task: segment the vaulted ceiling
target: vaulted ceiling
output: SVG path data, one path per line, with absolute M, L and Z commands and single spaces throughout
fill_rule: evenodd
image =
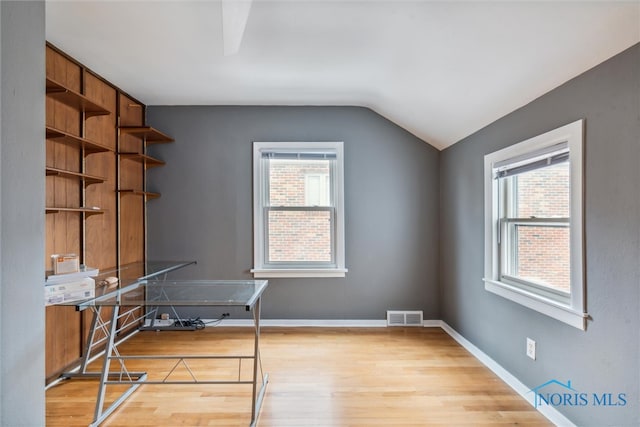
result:
M 147 105 L 356 105 L 370 108 L 441 150 L 640 41 L 640 1 L 532 1 L 477 1 L 329 0 L 177 1 L 66 1 L 48 0 L 46 4 L 46 39 Z

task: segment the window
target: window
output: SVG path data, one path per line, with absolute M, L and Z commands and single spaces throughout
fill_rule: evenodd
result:
M 485 156 L 485 289 L 506 298 L 581 329 L 586 329 L 585 297 L 583 275 L 582 169 L 583 120 L 570 124 Z
M 309 173 L 305 171 L 305 205 L 310 206 L 326 206 L 330 205 L 331 188 L 330 185 L 330 176 L 329 169 L 325 167 L 324 171 Z
M 343 144 L 339 142 L 294 143 L 274 142 L 254 142 L 254 267 L 252 271 L 255 277 L 344 277 L 346 272 L 344 254 Z

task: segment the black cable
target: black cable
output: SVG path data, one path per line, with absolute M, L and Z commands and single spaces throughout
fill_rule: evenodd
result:
M 221 317 L 217 319 L 212 320 L 208 322 L 204 322 L 200 317 L 193 319 L 175 319 L 173 326 L 176 327 L 193 327 L 197 330 L 204 329 L 207 325 L 211 325 L 216 326 L 225 318 L 229 316 L 229 313 L 223 313 Z
M 221 323 L 223 319 L 230 316 L 230 314 L 228 313 L 224 313 L 217 319 L 215 319 L 208 322 L 205 322 L 205 325 L 211 325 L 216 326 Z

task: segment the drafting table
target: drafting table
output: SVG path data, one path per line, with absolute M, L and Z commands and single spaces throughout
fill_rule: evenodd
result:
M 261 297 L 268 284 L 267 280 L 246 281 L 186 280 L 182 281 L 158 280 L 158 274 L 154 274 L 150 277 L 145 276 L 123 287 L 85 301 L 74 303 L 78 310 L 91 309 L 94 314 L 86 351 L 79 372 L 64 374 L 66 378 L 81 377 L 99 378 L 100 382 L 92 427 L 101 423 L 142 384 L 252 384 L 251 413 L 251 427 L 256 423 L 269 375 L 262 373 L 259 354 Z M 252 312 L 255 326 L 253 354 L 245 355 L 190 355 L 186 354 L 164 355 L 122 355 L 118 349 L 117 333 L 139 323 L 148 316 L 148 308 L 153 308 L 150 312 L 155 313 L 158 307 L 242 307 Z M 198 380 L 196 372 L 189 367 L 189 362 L 204 359 L 237 359 L 240 372 L 243 360 L 253 360 L 251 380 L 242 380 L 238 371 L 238 380 Z M 125 366 L 128 360 L 161 360 L 175 360 L 174 368 L 161 380 L 149 380 L 146 372 L 132 372 Z M 106 340 L 106 347 L 101 370 L 97 372 L 89 372 L 87 368 L 91 348 Z M 106 387 L 113 384 L 130 385 L 112 404 L 105 408 Z M 170 378 L 172 372 L 178 366 L 186 368 L 192 378 L 175 380 Z M 110 315 L 103 316 L 103 309 L 110 309 Z M 111 362 L 116 362 L 117 370 L 111 370 Z

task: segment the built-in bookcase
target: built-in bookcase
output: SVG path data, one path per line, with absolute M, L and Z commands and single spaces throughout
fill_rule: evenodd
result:
M 146 152 L 148 144 L 172 142 L 172 138 L 145 124 L 145 105 L 110 83 L 51 44 L 46 44 L 46 121 L 45 125 L 46 145 L 46 207 L 45 211 L 46 233 L 44 269 L 46 276 L 51 268 L 51 254 L 78 253 L 81 263 L 103 270 L 118 270 L 125 264 L 145 262 L 146 250 L 146 202 L 161 196 L 146 190 L 145 172 L 148 168 L 165 164 L 162 160 L 149 157 Z M 79 362 L 88 326 L 88 316 L 78 312 L 72 307 L 48 306 L 46 310 L 46 374 L 48 382 Z M 130 275 L 145 273 L 125 269 Z

